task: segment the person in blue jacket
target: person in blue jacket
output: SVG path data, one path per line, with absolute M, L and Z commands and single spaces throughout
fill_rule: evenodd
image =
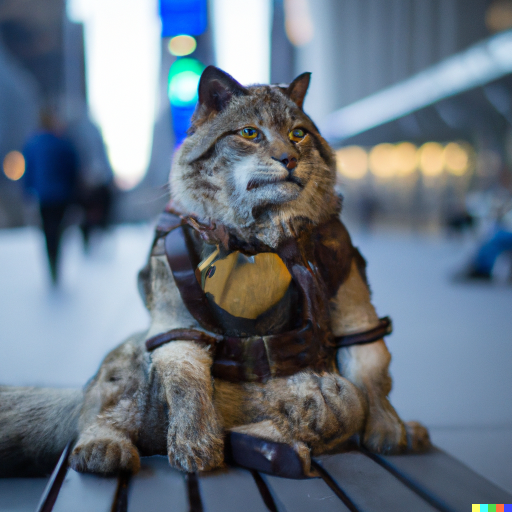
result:
M 23 180 L 25 189 L 35 195 L 38 199 L 51 276 L 53 284 L 57 284 L 60 242 L 63 230 L 63 222 L 66 209 L 75 197 L 78 177 L 78 160 L 76 151 L 71 143 L 59 135 L 57 120 L 52 113 L 45 111 L 41 115 L 41 129 L 28 139 L 23 150 L 26 166 Z

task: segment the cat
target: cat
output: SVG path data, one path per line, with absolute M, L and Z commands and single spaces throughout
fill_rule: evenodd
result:
M 388 370 L 390 355 L 382 338 L 335 349 L 333 339 L 378 328 L 380 321 L 371 303 L 364 262 L 339 219 L 341 201 L 335 191 L 336 164 L 333 152 L 302 108 L 311 74 L 304 73 L 289 84 L 243 86 L 222 70 L 209 65 L 201 75 L 198 102 L 187 137 L 174 156 L 170 179 L 172 206 L 158 231 L 146 267 L 140 272 L 140 290 L 151 315 L 150 330 L 134 335 L 109 354 L 83 392 L 0 387 L 0 475 L 49 470 L 68 441 L 76 439 L 68 464 L 79 472 L 108 473 L 139 470 L 140 455 L 167 454 L 171 465 L 186 472 L 211 470 L 224 464 L 224 434 L 229 431 L 291 445 L 301 460 L 305 475 L 312 474 L 310 455 L 325 452 L 356 435 L 368 450 L 382 454 L 424 450 L 429 447 L 428 431 L 417 422 L 403 423 L 387 398 L 392 386 Z M 209 292 L 202 296 L 219 329 L 207 329 L 178 286 L 183 275 L 171 268 L 166 237 L 182 230 L 189 251 L 206 270 L 193 285 L 218 280 L 230 298 L 225 304 Z M 245 347 L 265 346 L 270 360 L 266 375 L 257 374 L 258 357 L 228 361 L 224 366 L 218 355 L 221 338 Z M 306 357 L 276 364 L 283 332 L 292 332 L 292 344 L 298 339 Z M 222 268 L 244 271 L 244 280 L 228 287 Z M 266 307 L 260 294 L 270 295 L 270 313 L 260 314 Z M 241 310 L 254 311 L 244 319 L 238 318 Z M 248 378 L 231 377 L 239 369 Z M 172 220 L 180 226 L 164 226 Z

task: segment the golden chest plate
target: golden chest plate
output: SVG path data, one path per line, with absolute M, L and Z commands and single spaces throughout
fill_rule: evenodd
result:
M 285 264 L 277 254 L 271 253 L 260 253 L 253 256 L 247 256 L 237 250 L 224 255 L 223 256 L 218 248 L 197 266 L 202 288 L 213 302 L 233 316 L 254 320 L 277 304 L 285 295 L 290 285 L 292 278 Z

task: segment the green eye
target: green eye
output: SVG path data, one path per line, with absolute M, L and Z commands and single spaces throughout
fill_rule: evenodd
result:
M 245 138 L 248 139 L 252 140 L 258 137 L 259 133 L 260 132 L 256 129 L 251 127 L 245 127 L 247 128 L 243 128 L 240 132 L 240 135 Z
M 306 134 L 304 130 L 299 128 L 298 128 L 289 132 L 289 137 L 291 141 L 295 142 L 299 142 L 304 138 Z

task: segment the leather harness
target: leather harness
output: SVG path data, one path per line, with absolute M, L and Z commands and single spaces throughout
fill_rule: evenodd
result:
M 265 382 L 270 378 L 288 376 L 308 368 L 318 371 L 334 369 L 337 348 L 373 342 L 392 332 L 392 325 L 389 317 L 381 318 L 377 326 L 367 331 L 334 337 L 330 330 L 327 303 L 348 275 L 354 249 L 351 244 L 345 229 L 337 217 L 316 228 L 316 240 L 310 244 L 311 232 L 300 235 L 298 240 L 292 239 L 276 250 L 241 243 L 232 236 L 221 236 L 223 244 L 229 249 L 240 250 L 248 254 L 260 252 L 277 252 L 286 265 L 299 289 L 303 303 L 301 325 L 294 329 L 276 334 L 240 337 L 224 335 L 212 312 L 208 300 L 196 276 L 197 263 L 187 230 L 191 225 L 193 235 L 210 238 L 216 227 L 206 228 L 191 217 L 182 216 L 168 207 L 159 220 L 154 243 L 163 237 L 166 257 L 181 297 L 187 308 L 203 329 L 185 328 L 173 329 L 150 338 L 146 342 L 147 351 L 151 351 L 171 341 L 192 341 L 210 347 L 213 352 L 212 376 L 233 382 Z

